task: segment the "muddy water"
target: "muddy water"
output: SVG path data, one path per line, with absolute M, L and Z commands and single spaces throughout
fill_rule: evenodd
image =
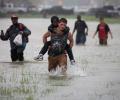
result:
M 44 57 L 44 61 L 42 62 L 35 62 L 33 61 L 33 57 L 37 55 L 40 49 L 43 45 L 42 40 L 42 35 L 47 31 L 47 27 L 50 23 L 50 19 L 20 19 L 20 22 L 24 23 L 32 32 L 32 34 L 30 37 L 30 41 L 26 48 L 25 52 L 25 56 L 26 62 L 24 63 L 11 63 L 9 50 L 10 50 L 9 46 L 9 42 L 4 42 L 0 40 L 0 100 L 120 100 L 120 77 L 119 79 L 120 73 L 120 36 L 119 31 L 120 33 L 120 27 L 119 29 L 120 24 L 110 24 L 110 27 L 113 33 L 114 38 L 111 40 L 109 37 L 108 42 L 108 46 L 99 46 L 98 43 L 98 38 L 92 39 L 93 34 L 96 29 L 97 22 L 87 22 L 89 29 L 89 34 L 87 38 L 87 41 L 85 46 L 78 46 L 74 45 L 73 50 L 74 55 L 76 60 L 76 65 L 74 66 L 70 66 L 69 61 L 68 59 L 68 71 L 66 76 L 50 76 L 47 69 L 47 53 Z M 9 27 L 11 23 L 9 19 L 0 19 L 0 29 L 4 30 Z M 75 20 L 70 20 L 69 18 L 68 23 L 69 27 L 70 26 L 72 32 L 73 29 L 73 25 Z M 74 38 L 75 40 L 75 36 L 74 34 Z

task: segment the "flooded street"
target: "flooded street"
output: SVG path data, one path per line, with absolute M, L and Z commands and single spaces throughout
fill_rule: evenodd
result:
M 89 30 L 89 34 L 87 38 L 87 41 L 85 46 L 78 46 L 74 45 L 73 49 L 73 53 L 75 57 L 76 61 L 76 65 L 74 66 L 70 66 L 68 57 L 68 71 L 66 76 L 57 76 L 51 77 L 48 72 L 47 53 L 44 57 L 44 60 L 41 62 L 37 62 L 33 61 L 33 59 L 37 54 L 38 56 L 39 51 L 43 45 L 42 39 L 42 35 L 47 31 L 47 28 L 50 23 L 50 19 L 20 19 L 19 22 L 23 23 L 31 30 L 32 34 L 29 39 L 30 39 L 30 41 L 27 46 L 24 53 L 26 62 L 24 63 L 11 63 L 10 54 L 10 52 L 9 41 L 1 41 L 0 39 L 0 100 L 120 100 L 120 77 L 119 79 L 120 73 L 120 24 L 109 24 L 110 27 L 113 34 L 113 39 L 111 39 L 109 35 L 108 44 L 108 46 L 99 46 L 98 43 L 98 39 L 97 35 L 96 38 L 92 40 L 92 36 L 96 29 L 98 22 L 85 22 L 88 24 Z M 4 31 L 11 25 L 11 21 L 8 19 L 0 19 L 0 30 L 3 29 Z M 71 33 L 73 30 L 74 23 L 75 19 L 68 19 L 68 25 L 70 28 Z M 76 38 L 75 37 L 76 33 L 74 36 L 74 40 Z

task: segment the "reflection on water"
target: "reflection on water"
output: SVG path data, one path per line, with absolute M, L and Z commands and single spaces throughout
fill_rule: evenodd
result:
M 16 62 L 18 63 L 11 63 L 10 60 L 9 47 L 9 43 L 7 42 L 2 42 L 0 39 L 0 100 L 120 100 L 120 79 L 117 77 L 120 76 L 120 45 L 120 33 L 119 24 L 110 25 L 111 29 L 112 30 L 114 35 L 114 40 L 108 39 L 108 46 L 99 46 L 97 37 L 93 41 L 92 37 L 92 34 L 95 30 L 97 23 L 98 22 L 88 22 L 89 29 L 89 34 L 87 38 L 87 42 L 85 46 L 75 46 L 73 47 L 73 51 L 76 61 L 76 65 L 72 66 L 69 63 L 69 58 L 68 61 L 68 67 L 67 74 L 65 75 L 55 75 L 51 76 L 48 72 L 47 53 L 44 57 L 44 61 L 40 62 L 37 62 L 33 61 L 33 57 L 37 55 L 39 51 L 43 44 L 42 43 L 41 39 L 44 32 L 46 32 L 48 26 L 50 22 L 49 19 L 21 19 L 20 21 L 22 22 L 30 28 L 32 32 L 32 34 L 30 38 L 30 42 L 27 46 L 26 50 L 25 51 L 25 56 L 26 62 L 22 63 Z M 5 30 L 10 24 L 9 20 L 4 19 L 0 19 L 0 29 L 4 29 Z M 74 20 L 70 19 L 72 20 L 68 20 L 68 24 L 72 31 L 74 23 Z M 44 23 L 44 25 L 41 24 Z

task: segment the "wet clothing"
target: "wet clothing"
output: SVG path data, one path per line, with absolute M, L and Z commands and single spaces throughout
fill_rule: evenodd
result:
M 45 43 L 39 54 L 43 54 L 44 55 L 47 51 L 50 45 L 51 45 L 51 41 L 49 41 Z M 67 44 L 65 48 L 65 49 L 67 52 L 70 59 L 70 60 L 74 60 L 74 59 L 73 55 L 72 50 L 68 44 Z
M 102 45 L 107 45 L 107 39 L 99 39 L 99 44 Z
M 77 45 L 81 44 L 85 44 L 86 40 L 86 35 L 84 34 L 77 34 L 76 37 L 76 43 Z
M 11 52 L 11 57 L 12 61 L 16 61 L 17 59 L 21 61 L 22 58 L 23 60 L 23 52 L 25 48 L 27 43 L 28 43 L 29 40 L 28 37 L 31 33 L 31 31 L 25 26 L 21 23 L 16 23 L 18 24 L 12 25 L 7 29 L 7 30 L 4 36 L 4 34 L 1 35 L 1 39 L 5 41 L 9 39 L 10 40 Z M 21 30 L 23 32 L 22 37 L 22 45 L 20 46 L 18 46 L 13 42 L 15 38 L 19 33 L 20 35 Z M 19 59 L 18 57 L 19 55 Z
M 109 26 L 106 24 L 99 24 L 97 27 L 96 33 L 97 31 L 99 35 L 100 40 L 101 39 L 103 39 L 107 38 L 108 34 L 108 33 L 110 30 Z
M 51 45 L 51 41 L 49 41 L 45 43 L 43 47 L 39 53 L 39 54 L 43 54 L 44 55 L 47 51 L 50 45 Z M 65 50 L 66 50 L 70 59 L 70 60 L 74 60 L 74 59 L 73 55 L 72 50 L 68 44 L 66 44 Z M 48 31 L 52 33 L 54 33 L 54 30 L 59 26 L 54 27 L 52 24 L 48 27 Z M 65 34 L 69 33 L 69 29 L 70 31 L 69 27 L 66 27 L 64 31 Z
M 108 33 L 110 30 L 110 29 L 108 25 L 106 24 L 99 24 L 97 27 L 96 33 L 97 31 L 98 33 L 99 40 L 99 44 L 103 45 L 102 44 L 108 45 L 107 44 Z
M 51 43 L 48 53 L 49 56 L 57 56 L 64 53 L 65 47 L 66 47 L 68 34 L 64 32 L 58 32 L 57 29 L 54 31 L 56 33 L 51 33 Z
M 88 28 L 85 22 L 86 21 L 78 20 L 75 22 L 74 29 L 75 30 L 77 30 L 76 39 L 76 44 L 82 44 L 80 43 L 84 44 L 86 42 L 86 38 L 85 29 Z
M 16 47 L 13 49 L 11 49 L 11 57 L 12 61 L 18 61 L 16 60 L 23 61 L 24 61 L 24 56 L 23 52 L 26 46 L 26 43 L 21 46 Z

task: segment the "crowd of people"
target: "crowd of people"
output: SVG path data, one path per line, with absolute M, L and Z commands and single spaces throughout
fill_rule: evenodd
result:
M 43 58 L 44 54 L 48 51 L 48 55 L 53 57 L 61 54 L 64 52 L 66 52 L 68 54 L 71 64 L 75 64 L 75 61 L 74 56 L 72 50 L 73 44 L 73 36 L 75 32 L 76 31 L 77 31 L 76 36 L 76 45 L 85 45 L 86 41 L 86 37 L 88 34 L 88 27 L 85 21 L 81 19 L 81 16 L 79 15 L 78 14 L 77 19 L 75 22 L 74 28 L 72 33 L 71 33 L 69 28 L 67 25 L 67 19 L 65 18 L 60 18 L 57 16 L 52 16 L 51 19 L 51 23 L 48 27 L 48 29 L 46 33 L 44 34 L 43 39 L 44 46 L 41 49 L 39 53 L 35 58 L 34 56 L 34 60 L 40 61 L 44 59 Z M 3 30 L 1 30 L 0 39 L 4 41 L 8 40 L 8 39 L 10 40 L 11 52 L 11 58 L 12 62 L 18 61 L 24 61 L 24 52 L 26 45 L 29 41 L 29 39 L 28 38 L 31 33 L 31 31 L 23 24 L 18 22 L 18 16 L 14 15 L 11 16 L 12 25 L 7 29 L 6 33 L 3 32 Z M 111 38 L 113 38 L 111 31 L 109 27 L 105 22 L 103 17 L 100 17 L 100 23 L 99 23 L 95 32 L 93 36 L 93 39 L 98 32 L 99 44 L 102 45 L 107 45 L 108 34 L 110 34 Z M 21 35 L 22 43 L 23 44 L 17 44 L 14 42 L 15 38 L 19 35 Z M 47 38 L 50 37 L 50 41 L 47 41 Z M 69 43 L 67 42 L 68 40 L 69 42 Z

